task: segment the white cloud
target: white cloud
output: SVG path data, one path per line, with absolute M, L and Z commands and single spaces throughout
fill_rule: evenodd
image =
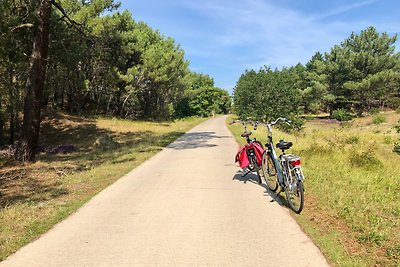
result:
M 396 33 L 400 27 L 400 23 L 395 21 L 390 23 L 383 20 L 375 20 L 371 17 L 350 18 L 346 21 L 341 21 L 336 18 L 348 12 L 355 12 L 359 9 L 377 2 L 377 0 L 362 0 L 358 2 L 351 1 L 322 10 L 302 11 L 284 7 L 280 1 L 256 0 L 243 0 L 239 1 L 215 0 L 192 1 L 188 0 L 164 0 L 162 6 L 153 12 L 147 14 L 150 25 L 160 25 L 160 32 L 172 37 L 181 44 L 187 57 L 191 62 L 191 68 L 195 71 L 208 73 L 215 78 L 216 86 L 226 85 L 230 87 L 246 69 L 253 69 L 257 70 L 264 65 L 274 67 L 292 66 L 299 62 L 306 63 L 316 51 L 327 52 L 333 45 L 338 44 L 350 35 L 352 31 L 357 32 L 371 25 L 377 26 L 378 31 L 386 31 L 390 34 Z M 323 3 L 322 7 L 329 6 Z
M 378 0 L 369 0 L 365 1 L 356 3 L 350 3 L 346 5 L 342 6 L 340 6 L 334 9 L 320 15 L 318 15 L 314 18 L 317 20 L 323 19 L 337 15 L 365 6 L 369 5 L 377 1 Z
M 306 14 L 280 6 L 269 1 L 256 0 L 232 1 L 207 1 L 184 3 L 187 7 L 215 22 L 216 27 L 220 27 L 218 35 L 206 40 L 200 47 L 206 47 L 210 50 L 218 51 L 225 56 L 224 50 L 233 49 L 243 49 L 243 53 L 249 56 L 242 61 L 247 65 L 254 65 L 258 62 L 275 67 L 290 66 L 300 62 L 305 64 L 316 51 L 325 52 L 349 36 L 352 30 L 356 31 L 369 26 L 368 21 L 353 23 L 337 22 L 333 20 L 322 23 L 318 20 L 324 19 L 371 4 L 377 0 L 371 0 L 339 6 L 317 15 Z M 254 60 L 254 64 L 247 64 L 250 60 Z M 238 59 L 228 59 L 233 62 Z M 208 55 L 214 56 L 217 52 Z

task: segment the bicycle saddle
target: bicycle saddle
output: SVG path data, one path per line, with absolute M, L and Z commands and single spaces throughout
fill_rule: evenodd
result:
M 246 137 L 246 138 L 250 136 L 252 133 L 253 132 L 245 132 L 241 134 L 241 137 Z
M 276 147 L 282 150 L 285 150 L 290 148 L 291 146 L 292 148 L 293 143 L 291 142 L 287 142 L 283 140 L 280 140 L 279 143 L 276 144 Z

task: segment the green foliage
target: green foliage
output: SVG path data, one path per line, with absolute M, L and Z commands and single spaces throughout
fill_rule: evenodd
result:
M 375 115 L 379 113 L 380 112 L 379 108 L 374 107 L 370 109 L 369 112 L 371 114 L 375 114 Z
M 380 167 L 383 163 L 377 158 L 373 152 L 374 151 L 364 151 L 366 152 L 358 153 L 353 153 L 350 157 L 350 162 L 353 166 L 358 167 L 369 169 L 377 167 Z
M 270 120 L 279 117 L 293 117 L 299 113 L 299 105 L 301 97 L 298 88 L 295 87 L 299 78 L 299 65 L 292 68 L 272 71 L 270 68 L 264 68 L 257 72 L 253 71 L 246 71 L 240 78 L 234 90 L 234 97 L 235 111 L 239 117 L 244 118 L 250 117 L 254 119 L 263 120 Z
M 360 137 L 358 136 L 353 135 L 355 136 L 351 136 L 347 138 L 346 137 L 345 143 L 350 144 L 356 144 L 360 143 Z
M 397 131 L 395 132 L 400 133 L 400 120 L 399 120 L 396 125 L 393 126 L 393 128 Z
M 224 90 L 211 86 L 199 87 L 195 86 L 196 89 L 186 91 L 185 95 L 179 104 L 177 110 L 177 116 L 195 116 L 206 117 L 214 114 L 226 114 L 229 112 L 231 103 L 229 94 Z
M 356 110 L 358 115 L 367 110 L 373 107 L 379 107 L 388 102 L 391 96 L 397 96 L 392 92 L 399 86 L 399 72 L 398 68 L 399 58 L 399 54 L 395 52 L 394 44 L 398 36 L 389 37 L 387 33 L 379 34 L 374 27 L 370 27 L 358 34 L 352 33 L 350 37 L 341 43 L 341 45 L 332 49 L 331 54 L 328 60 L 337 64 L 338 68 L 334 71 L 333 75 L 339 75 L 340 80 L 331 85 L 336 96 L 346 100 L 342 103 L 346 109 L 353 108 Z
M 378 114 L 374 116 L 372 121 L 374 125 L 375 124 L 379 124 L 387 122 L 387 120 L 385 116 L 381 114 Z
M 395 143 L 393 148 L 393 152 L 399 155 L 400 155 L 400 139 L 399 141 Z
M 399 138 L 398 142 L 395 143 L 393 148 L 393 152 L 399 155 L 400 155 L 400 140 Z M 394 127 L 393 127 L 396 131 L 396 132 L 400 134 L 400 119 Z
M 356 113 L 359 117 L 365 111 L 374 111 L 384 107 L 397 108 L 400 104 L 400 95 L 398 89 L 400 85 L 400 54 L 395 51 L 394 45 L 398 36 L 391 37 L 386 33 L 379 34 L 374 27 L 370 27 L 357 34 L 353 33 L 339 45 L 333 46 L 329 53 L 322 54 L 317 52 L 305 66 L 299 64 L 293 67 L 275 71 L 265 68 L 258 71 L 250 70 L 241 75 L 234 90 L 235 113 L 244 118 L 249 117 L 263 119 L 268 119 L 280 116 L 288 116 L 297 114 L 301 112 L 308 113 L 329 112 L 333 118 L 343 121 L 352 119 L 351 113 Z
M 162 120 L 180 116 L 184 113 L 179 111 L 179 105 L 185 96 L 190 95 L 187 91 L 199 90 L 208 86 L 214 87 L 214 80 L 207 75 L 191 72 L 188 67 L 188 62 L 185 58 L 183 49 L 172 39 L 153 29 L 144 22 L 136 22 L 129 11 L 118 12 L 120 3 L 113 0 L 97 0 L 89 1 L 59 0 L 69 17 L 82 26 L 72 27 L 70 22 L 59 18 L 64 16 L 54 7 L 52 12 L 51 37 L 46 85 L 43 100 L 44 108 L 48 111 L 65 111 L 71 113 L 102 114 L 126 118 Z M 5 113 L 5 118 L 15 118 L 15 123 L 19 122 L 18 116 L 22 111 L 22 102 L 27 70 L 29 65 L 29 55 L 32 49 L 32 24 L 35 20 L 37 1 L 1 1 L 0 6 L 1 15 L 0 22 L 0 102 L 0 111 Z M 201 113 L 220 112 L 227 112 L 230 107 L 228 94 L 221 93 L 221 97 L 212 108 L 208 107 Z M 185 113 L 189 116 L 194 115 L 190 112 Z M 15 127 L 9 122 L 10 128 Z
M 291 133 L 298 132 L 302 130 L 305 123 L 305 120 L 298 117 L 292 117 L 294 118 L 290 118 L 291 122 L 290 125 L 289 125 L 285 123 L 281 123 L 277 125 L 278 128 L 287 133 Z
M 332 112 L 331 118 L 340 121 L 348 121 L 352 119 L 353 118 L 352 114 L 347 111 L 344 109 L 337 109 Z

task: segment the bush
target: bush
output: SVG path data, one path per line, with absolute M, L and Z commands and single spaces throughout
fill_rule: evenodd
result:
M 393 148 L 393 152 L 399 155 L 400 155 L 400 139 L 399 141 L 395 143 Z
M 305 120 L 300 118 L 290 118 L 291 122 L 290 125 L 289 125 L 285 123 L 280 123 L 277 125 L 279 129 L 280 129 L 285 132 L 289 133 L 298 132 L 302 130 L 305 122 Z
M 375 108 L 371 108 L 369 111 L 371 115 L 373 115 L 378 114 L 380 110 L 378 109 L 380 108 L 377 108 L 373 107 Z
M 372 121 L 374 125 L 375 124 L 379 124 L 387 122 L 387 120 L 385 116 L 381 114 L 377 114 L 379 115 L 374 116 Z
M 102 151 L 106 151 L 113 150 L 121 146 L 120 145 L 120 144 L 112 138 L 112 136 L 107 135 L 103 135 L 99 137 L 98 137 L 94 143 L 93 146 L 97 149 Z
M 397 131 L 395 132 L 400 133 L 400 119 L 394 127 L 393 128 Z
M 378 167 L 382 165 L 381 161 L 378 159 L 372 151 L 367 151 L 360 153 L 356 153 L 352 154 L 350 158 L 350 162 L 353 166 L 365 168 L 370 169 L 368 168 Z
M 353 117 L 351 113 L 344 109 L 337 109 L 332 112 L 332 119 L 335 119 L 339 121 L 348 121 L 352 119 Z
M 351 136 L 347 138 L 346 137 L 345 143 L 350 144 L 358 144 L 360 141 L 360 137 L 358 136 Z

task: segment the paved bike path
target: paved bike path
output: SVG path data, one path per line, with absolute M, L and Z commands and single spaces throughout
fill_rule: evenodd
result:
M 258 185 L 249 177 L 242 178 L 237 172 L 239 168 L 232 162 L 238 146 L 224 123 L 225 117 L 219 117 L 207 121 L 194 128 L 158 154 L 101 192 L 74 214 L 56 226 L 33 243 L 29 244 L 0 264 L 0 266 L 187 266 L 211 265 L 236 266 L 327 266 L 328 264 L 318 249 L 302 231 L 290 215 L 290 211 L 276 202 L 271 202 L 271 198 L 263 186 Z

